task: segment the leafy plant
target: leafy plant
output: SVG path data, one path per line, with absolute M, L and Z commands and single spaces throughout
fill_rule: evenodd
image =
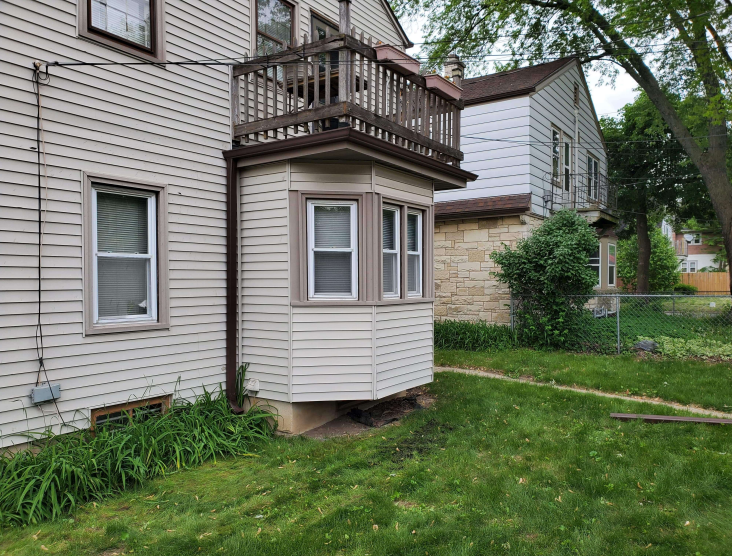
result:
M 573 296 L 590 294 L 597 283 L 597 273 L 588 266 L 589 258 L 598 248 L 598 241 L 595 230 L 577 212 L 570 210 L 562 210 L 546 221 L 532 233 L 531 237 L 519 241 L 514 249 L 508 246 L 502 251 L 494 251 L 490 256 L 502 269 L 494 274 L 499 282 L 507 284 L 517 301 L 514 314 L 517 337 L 521 343 L 549 347 L 562 347 L 568 340 L 582 310 L 584 299 Z
M 679 280 L 678 263 L 674 247 L 668 238 L 657 228 L 652 228 L 649 232 L 651 247 L 649 279 L 650 292 L 663 292 L 672 290 Z M 626 240 L 622 240 L 618 244 L 617 273 L 627 291 L 635 291 L 637 283 L 638 249 L 637 240 L 634 236 Z
M 488 352 L 509 349 L 516 346 L 515 335 L 508 325 L 488 324 L 484 322 L 477 322 L 446 320 L 444 321 L 436 321 L 434 325 L 434 337 L 435 349 L 456 349 L 470 351 L 483 351 Z
M 100 500 L 107 496 L 169 472 L 196 466 L 223 456 L 246 455 L 253 443 L 269 438 L 274 430 L 273 415 L 255 407 L 243 415 L 232 414 L 224 390 L 209 392 L 205 391 L 192 402 L 178 399 L 166 413 L 141 420 L 133 420 L 124 425 L 101 425 L 94 432 L 83 430 L 58 436 L 49 432 L 31 436 L 32 446 L 13 454 L 7 449 L 0 453 L 0 523 L 28 524 L 57 518 L 86 502 Z
M 681 293 L 685 295 L 693 295 L 698 292 L 698 288 L 690 284 L 684 284 L 680 283 L 673 286 L 673 291 L 677 293 Z
M 639 340 L 654 340 L 658 345 L 658 351 L 663 355 L 673 358 L 678 358 L 699 357 L 705 359 L 711 359 L 732 360 L 732 343 L 726 343 L 712 339 L 702 338 L 693 338 L 689 339 L 660 336 L 652 338 L 640 336 Z

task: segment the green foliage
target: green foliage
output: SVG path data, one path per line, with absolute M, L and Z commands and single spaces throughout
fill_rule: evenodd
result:
M 651 247 L 649 282 L 651 292 L 664 292 L 671 291 L 678 282 L 679 278 L 678 263 L 673 245 L 665 235 L 659 229 L 654 227 L 649 232 Z M 637 238 L 633 236 L 626 240 L 621 240 L 618 245 L 617 273 L 627 291 L 635 291 L 637 278 L 638 252 Z
M 658 352 L 667 357 L 682 359 L 681 358 L 697 357 L 705 359 L 732 360 L 732 343 L 726 343 L 716 340 L 701 337 L 688 339 L 663 336 L 656 336 L 654 337 L 639 337 L 639 340 L 654 340 L 658 345 Z
M 195 401 L 177 400 L 165 414 L 143 419 L 133 419 L 126 425 L 101 425 L 93 435 L 89 429 L 62 435 L 54 435 L 50 432 L 31 437 L 34 445 L 13 455 L 8 449 L 0 454 L 0 524 L 29 524 L 57 518 L 81 504 L 91 501 L 98 501 L 109 495 L 140 484 L 149 479 L 224 456 L 244 455 L 255 442 L 269 438 L 273 432 L 272 415 L 256 407 L 242 415 L 233 415 L 223 389 L 215 395 L 205 390 Z
M 484 322 L 475 323 L 466 321 L 445 320 L 434 322 L 434 341 L 435 349 L 453 349 L 490 352 L 500 350 L 510 349 L 516 345 L 515 336 L 508 325 L 488 324 Z
M 681 293 L 685 295 L 693 295 L 698 292 L 698 288 L 690 284 L 685 284 L 679 283 L 673 286 L 673 291 L 677 293 Z
M 549 347 L 561 347 L 566 341 L 585 300 L 571 296 L 591 293 L 597 282 L 597 275 L 588 265 L 590 255 L 598 249 L 598 239 L 595 231 L 576 211 L 562 210 L 546 221 L 527 238 L 519 241 L 514 249 L 506 246 L 503 251 L 494 251 L 490 256 L 501 268 L 495 274 L 499 282 L 507 284 L 518 303 L 515 313 L 515 328 L 520 343 Z

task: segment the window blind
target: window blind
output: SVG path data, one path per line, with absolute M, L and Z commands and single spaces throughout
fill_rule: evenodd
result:
M 307 238 L 311 255 L 309 264 L 311 265 L 310 278 L 311 282 L 310 293 L 317 296 L 348 297 L 355 296 L 355 260 L 356 252 L 355 241 L 357 236 L 353 211 L 357 208 L 355 203 L 335 203 L 331 205 L 314 201 L 309 207 L 309 218 L 312 218 L 312 226 L 308 233 L 313 235 Z
M 382 212 L 382 239 L 383 261 L 383 293 L 387 296 L 398 296 L 399 292 L 399 269 L 398 258 L 399 254 L 398 245 L 399 241 L 398 236 L 399 232 L 398 223 L 398 212 L 394 209 L 384 209 Z
M 419 214 L 413 213 L 408 213 L 407 218 L 407 290 L 410 295 L 417 295 L 421 294 L 421 258 L 422 254 L 421 243 L 420 224 L 421 218 Z
M 147 48 L 151 48 L 151 23 L 150 0 L 92 0 L 92 26 Z
M 351 273 L 351 261 L 352 253 L 346 252 L 338 252 L 316 251 L 314 254 L 314 290 L 315 294 L 337 294 L 350 295 L 352 290 Z
M 314 206 L 314 247 L 319 248 L 351 248 L 351 208 L 347 205 L 342 206 Z
M 147 291 L 147 282 L 149 261 L 145 259 L 132 259 L 100 257 L 98 261 L 98 314 L 100 318 L 127 316 L 144 315 L 148 314 Z
M 98 191 L 97 196 L 97 248 L 99 252 L 106 252 L 132 254 L 148 254 L 148 199 L 144 197 L 128 196 Z

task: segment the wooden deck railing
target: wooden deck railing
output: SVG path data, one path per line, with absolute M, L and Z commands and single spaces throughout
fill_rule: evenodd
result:
M 399 63 L 378 60 L 370 39 L 355 38 L 355 29 L 350 35 L 339 34 L 314 42 L 304 44 L 272 55 L 259 57 L 233 67 L 232 94 L 233 134 L 243 145 L 317 133 L 338 127 L 349 126 L 379 139 L 456 166 L 464 159 L 460 147 L 460 114 L 464 104 L 437 90 L 427 88 L 424 77 L 418 74 L 406 75 L 399 73 Z

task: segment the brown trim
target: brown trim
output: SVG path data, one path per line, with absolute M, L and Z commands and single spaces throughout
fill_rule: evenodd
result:
M 434 206 L 435 214 L 434 218 L 439 221 L 448 219 L 482 217 L 503 216 L 527 213 L 531 207 L 531 193 L 478 198 L 455 201 L 437 202 Z
M 536 87 L 527 87 L 529 88 L 519 89 L 514 91 L 492 95 L 488 95 L 467 100 L 464 101 L 466 107 L 468 106 L 485 103 L 497 100 L 501 100 L 516 97 L 525 96 L 536 91 Z
M 162 404 L 162 413 L 166 413 L 170 409 L 172 396 L 170 394 L 162 396 L 137 400 L 132 402 L 128 402 L 92 409 L 90 415 L 90 429 L 94 431 L 96 424 L 96 419 L 101 415 L 106 415 L 117 412 L 126 411 L 131 411 L 130 419 L 134 418 L 133 410 L 137 408 L 143 407 L 156 404 Z
M 332 301 L 327 300 L 309 301 L 291 301 L 290 306 L 295 307 L 332 306 L 373 306 L 400 305 L 418 303 L 427 303 L 435 301 L 434 297 L 409 297 L 405 299 L 396 298 L 390 299 L 384 299 L 376 301 L 362 301 L 348 300 L 340 301 L 336 300 Z
M 83 269 L 83 307 L 84 335 L 90 335 L 165 329 L 170 329 L 170 306 L 168 228 L 167 184 L 135 180 L 94 173 L 83 173 L 82 177 Z M 100 324 L 93 323 L 93 297 L 92 226 L 92 182 L 114 188 L 153 192 L 157 200 L 157 240 L 156 244 L 158 281 L 157 285 L 158 317 L 156 321 Z
M 442 172 L 462 180 L 473 181 L 477 179 L 477 175 L 467 171 L 436 160 L 368 135 L 353 128 L 347 127 L 300 137 L 275 141 L 257 145 L 236 148 L 223 153 L 225 158 L 232 158 L 237 160 L 272 154 L 281 155 L 283 159 L 295 152 L 307 147 L 322 146 L 346 141 L 371 148 L 376 151 L 396 156 Z
M 226 344 L 225 349 L 226 367 L 226 390 L 227 398 L 232 409 L 236 412 L 244 412 L 243 408 L 238 407 L 236 403 L 237 339 L 237 329 L 238 299 L 237 295 L 238 287 L 237 273 L 238 265 L 238 216 L 239 210 L 237 204 L 238 173 L 235 160 L 227 158 L 227 209 L 226 288 Z
M 107 31 L 93 27 L 92 23 L 92 0 L 78 0 L 78 36 L 114 48 L 131 55 L 155 62 L 165 62 L 165 0 L 149 0 L 151 19 L 150 27 L 151 37 L 151 46 L 148 48 L 113 34 Z

